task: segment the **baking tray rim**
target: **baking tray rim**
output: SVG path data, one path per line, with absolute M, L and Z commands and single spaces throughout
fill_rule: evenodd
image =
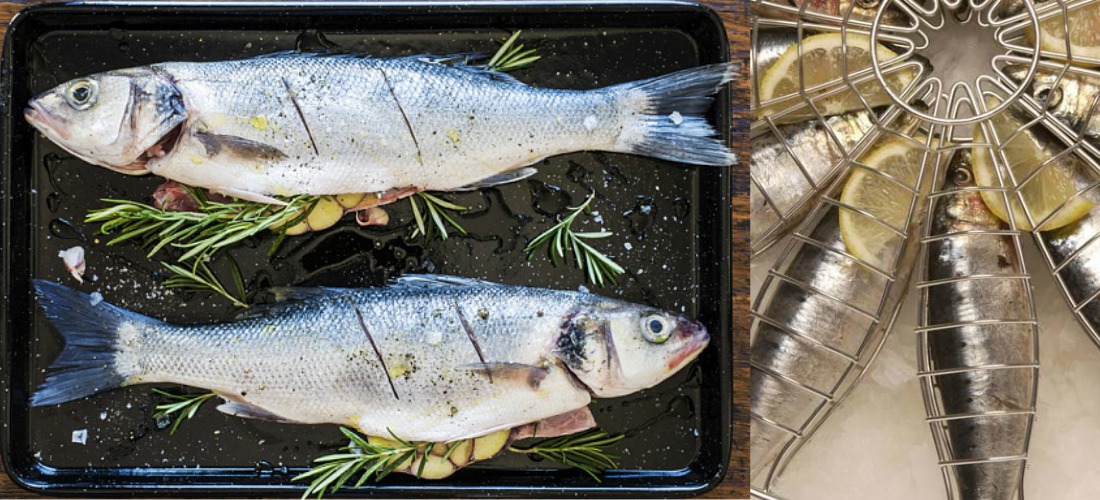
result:
M 590 2 L 567 0 L 497 1 L 493 0 L 447 1 L 380 1 L 367 3 L 350 1 L 319 1 L 315 2 L 216 0 L 203 2 L 184 0 L 167 1 L 139 0 L 135 1 L 89 1 L 51 2 L 27 6 L 16 14 L 8 25 L 0 65 L 3 72 L 10 75 L 12 68 L 12 34 L 20 32 L 20 25 L 35 16 L 56 13 L 93 13 L 100 9 L 138 10 L 147 15 L 156 11 L 199 14 L 230 9 L 262 11 L 288 8 L 324 15 L 326 10 L 344 9 L 378 13 L 427 14 L 440 12 L 460 14 L 488 13 L 503 14 L 533 14 L 541 10 L 580 15 L 597 11 L 628 11 L 632 8 L 681 10 L 703 17 L 712 24 L 721 43 L 719 57 L 724 61 L 731 60 L 726 28 L 719 14 L 707 6 L 684 0 L 598 0 Z M 579 494 L 604 497 L 632 494 L 685 497 L 699 495 L 716 487 L 728 473 L 732 440 L 733 396 L 732 391 L 732 336 L 738 334 L 734 319 L 730 313 L 720 315 L 724 323 L 715 336 L 725 336 L 727 341 L 715 344 L 720 348 L 718 365 L 719 400 L 729 404 L 718 404 L 722 455 L 713 474 L 704 481 L 685 485 L 593 487 L 540 487 L 501 485 L 432 487 L 430 483 L 409 490 L 407 485 L 374 485 L 370 488 L 350 491 L 353 495 L 374 496 L 404 492 L 408 497 L 453 496 L 474 497 L 519 495 L 536 496 L 563 496 Z M 120 482 L 90 489 L 66 484 L 61 485 L 29 477 L 32 471 L 46 473 L 56 469 L 40 462 L 25 470 L 14 467 L 11 458 L 10 424 L 0 427 L 0 455 L 5 471 L 15 484 L 31 492 L 59 495 L 102 496 L 137 493 L 155 488 L 158 493 L 194 494 L 202 492 L 212 495 L 229 492 L 244 495 L 299 492 L 305 486 L 286 482 L 282 476 L 272 475 L 267 478 L 274 482 L 254 482 L 233 484 Z M 0 311 L 0 367 L 7 375 L 0 377 L 0 421 L 9 422 L 12 404 L 10 302 L 13 272 L 10 265 L 1 265 L 0 270 L 0 291 L 5 299 Z M 733 240 L 730 203 L 724 203 L 718 210 L 721 235 L 718 254 L 726 257 L 718 265 L 723 277 L 717 281 L 720 300 L 731 305 L 733 296 L 732 261 Z M 5 219 L 0 230 L 0 255 L 4 264 L 9 262 L 10 225 L 8 221 L 12 203 L 10 180 L 13 174 L 10 154 L 4 154 L 0 162 L 3 195 L 0 199 L 0 212 Z M 0 118 L 0 151 L 11 152 L 13 127 L 18 115 L 9 77 L 0 82 L 6 111 Z M 716 100 L 716 104 L 728 104 L 717 110 L 722 137 L 728 145 L 734 138 L 728 98 Z M 227 479 L 239 479 L 242 471 L 256 472 L 249 468 L 202 468 L 205 478 L 225 474 Z M 193 477 L 196 468 L 155 468 L 161 477 L 174 479 Z M 729 181 L 718 187 L 721 200 L 732 201 L 733 191 Z M 137 474 L 119 474 L 114 477 L 143 476 L 141 467 L 117 468 L 103 467 L 111 471 L 133 471 Z M 664 474 L 675 476 L 676 470 Z

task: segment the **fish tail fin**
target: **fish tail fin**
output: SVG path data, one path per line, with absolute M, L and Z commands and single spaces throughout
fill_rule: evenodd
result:
M 623 84 L 614 89 L 623 93 L 627 108 L 637 113 L 633 124 L 627 123 L 616 145 L 616 150 L 690 164 L 720 166 L 736 165 L 736 157 L 726 144 L 721 141 L 718 133 L 707 120 L 705 114 L 714 101 L 714 96 L 734 77 L 739 66 L 733 63 L 720 63 L 688 69 L 650 79 Z
M 94 299 L 90 296 L 62 285 L 42 280 L 34 280 L 34 286 L 45 315 L 64 338 L 64 349 L 50 366 L 50 373 L 31 398 L 31 406 L 42 406 L 63 403 L 122 386 L 132 374 L 122 373 L 129 370 L 120 369 L 118 358 L 120 350 L 119 332 L 126 324 L 145 323 L 155 320 Z

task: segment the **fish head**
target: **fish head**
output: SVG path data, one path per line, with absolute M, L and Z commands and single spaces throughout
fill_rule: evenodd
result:
M 33 98 L 24 112 L 24 119 L 50 140 L 74 155 L 90 163 L 131 175 L 148 173 L 145 165 L 148 160 L 165 154 L 172 146 L 186 115 L 180 91 L 168 76 L 149 68 L 135 68 L 97 74 L 65 82 Z
M 1080 75 L 1071 71 L 1063 72 L 1049 68 L 1038 67 L 1031 81 L 1026 83 L 1025 93 L 1031 97 L 1038 105 L 1045 106 L 1047 111 L 1076 130 L 1087 115 L 1100 116 L 1100 109 L 1090 110 L 1095 103 L 1100 87 L 1091 83 Z M 1024 64 L 1006 66 L 1004 73 L 1017 85 L 1024 85 L 1028 67 Z
M 555 354 L 584 385 L 597 397 L 617 397 L 651 387 L 665 380 L 694 359 L 708 344 L 710 336 L 703 325 L 684 316 L 633 304 L 608 300 L 571 316 L 564 324 L 557 340 Z

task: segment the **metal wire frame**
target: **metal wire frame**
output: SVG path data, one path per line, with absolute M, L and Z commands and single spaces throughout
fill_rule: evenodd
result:
M 1000 104 L 992 109 L 983 108 L 973 116 L 959 117 L 955 116 L 947 117 L 927 113 L 922 110 L 912 108 L 886 84 L 885 75 L 881 70 L 883 67 L 876 51 L 870 51 L 871 67 L 882 88 L 893 101 L 907 112 L 931 123 L 942 125 L 969 125 L 988 119 L 1014 103 L 1023 92 L 1023 88 L 1014 89 Z M 1004 26 L 992 18 L 991 10 L 985 8 L 993 2 L 987 0 L 972 0 L 967 3 L 970 14 L 979 13 L 976 20 L 980 25 L 1001 26 L 998 31 L 1004 31 Z M 919 24 L 929 29 L 936 30 L 943 26 L 943 13 L 945 9 L 939 8 L 930 10 L 916 9 L 926 15 L 917 18 Z M 1029 1 L 1022 2 L 1026 11 L 1017 16 L 1025 19 L 1013 26 L 1030 26 L 1035 32 L 1039 32 L 1040 24 L 1033 4 Z M 879 41 L 882 25 L 881 20 L 887 8 L 895 1 L 899 6 L 907 0 L 886 0 L 877 12 L 870 31 L 872 41 Z M 1040 42 L 1037 37 L 1033 43 L 1027 74 L 1024 79 L 1029 82 L 1034 75 L 1039 61 L 1039 50 Z M 928 15 L 939 15 L 940 24 L 933 24 Z M 943 2 L 943 5 L 961 5 L 963 0 L 956 0 L 951 2 Z M 933 7 L 940 5 L 939 1 L 933 0 Z
M 923 196 L 928 190 L 927 164 L 937 158 L 931 148 L 932 130 L 928 130 L 924 143 L 908 139 L 914 146 L 923 149 L 922 168 L 913 187 L 884 173 L 857 162 L 851 162 L 849 169 L 862 169 L 898 185 L 910 193 L 911 199 L 903 227 L 895 227 L 875 214 L 845 204 L 839 200 L 847 175 L 833 181 L 826 196 L 822 197 L 813 211 L 796 232 L 765 279 L 751 309 L 753 334 L 764 324 L 775 326 L 778 333 L 794 337 L 803 342 L 813 336 L 787 328 L 782 318 L 770 318 L 767 313 L 771 301 L 775 296 L 772 289 L 782 283 L 800 288 L 806 292 L 825 299 L 869 320 L 869 326 L 854 353 L 845 353 L 835 349 L 820 349 L 821 342 L 809 342 L 823 356 L 839 357 L 846 365 L 832 386 L 822 391 L 809 383 L 783 376 L 753 360 L 749 362 L 754 372 L 777 376 L 795 389 L 812 394 L 819 401 L 805 420 L 795 428 L 775 422 L 753 410 L 750 415 L 753 420 L 790 436 L 783 444 L 767 470 L 762 489 L 754 490 L 754 494 L 768 495 L 775 481 L 796 453 L 860 381 L 880 350 L 900 308 L 901 299 L 907 289 L 908 272 L 912 267 L 910 263 L 915 253 L 911 229 L 919 219 L 918 212 L 924 205 Z M 871 309 L 829 295 L 785 273 L 796 259 L 798 250 L 806 245 L 813 245 L 824 252 L 842 257 L 856 266 L 883 278 L 883 288 L 876 305 Z M 872 223 L 878 224 L 899 236 L 899 250 L 885 268 L 858 258 L 848 252 L 817 241 L 812 235 L 818 221 L 827 216 L 836 208 L 858 212 Z M 918 95 L 932 97 L 941 93 L 936 82 L 928 82 L 918 90 Z
M 1027 457 L 1034 415 L 1037 404 L 1039 358 L 1038 325 L 1033 298 L 1020 241 L 1024 232 L 1017 229 L 1012 216 L 1007 230 L 972 230 L 954 232 L 948 235 L 932 235 L 936 201 L 959 191 L 992 192 L 1001 195 L 1005 206 L 1009 206 L 1009 192 L 999 170 L 995 186 L 979 186 L 946 190 L 940 189 L 929 195 L 925 222 L 922 229 L 917 288 L 919 292 L 918 303 L 917 353 L 918 375 L 927 422 L 932 434 L 947 495 L 951 499 L 962 498 L 957 479 L 958 469 L 968 465 L 1019 460 L 1022 471 Z M 1025 364 L 990 364 L 952 368 L 937 367 L 932 359 L 929 337 L 945 330 L 968 326 L 1003 325 L 1021 325 L 1030 325 L 1031 349 L 1029 356 L 1033 362 Z M 933 288 L 941 285 L 986 279 L 1012 279 L 1024 281 L 1026 314 L 1023 319 L 993 318 L 979 321 L 932 324 L 930 317 L 930 293 Z M 937 376 L 941 375 L 1006 369 L 1011 370 L 1027 370 L 1031 372 L 1030 400 L 1025 409 L 1017 411 L 990 411 L 962 414 L 950 414 L 945 410 L 939 397 Z M 954 277 L 945 279 L 932 279 L 929 275 L 930 244 L 938 240 L 976 234 L 1008 237 L 1020 267 L 1018 275 L 975 275 Z M 1024 447 L 1021 454 L 1012 456 L 991 456 L 960 460 L 955 455 L 945 422 L 956 420 L 1010 417 L 1027 415 Z M 952 145 L 949 139 L 956 137 L 954 127 L 947 127 L 939 149 L 944 158 L 936 172 L 937 183 L 946 177 L 949 157 L 957 150 L 983 146 L 979 144 Z M 959 116 L 961 107 L 973 107 L 974 96 L 969 94 L 969 87 L 958 86 L 952 90 L 950 115 Z M 1023 472 L 1017 490 L 1017 499 L 1023 500 Z M 1016 335 L 1020 332 L 998 332 L 1003 335 Z
M 798 93 L 760 101 L 759 92 L 753 92 L 753 110 L 786 102 L 789 106 L 776 113 L 772 113 L 750 125 L 750 133 L 754 138 L 771 133 L 783 147 L 799 169 L 791 174 L 798 176 L 810 189 L 789 207 L 779 207 L 757 176 L 750 171 L 750 181 L 754 190 L 762 196 L 768 209 L 775 214 L 776 222 L 753 238 L 751 249 L 753 255 L 765 251 L 805 215 L 816 197 L 840 172 L 842 167 L 857 158 L 884 133 L 890 132 L 888 125 L 900 114 L 895 107 L 889 107 L 879 115 L 857 88 L 873 80 L 872 68 L 866 68 L 850 73 L 843 71 L 840 77 L 816 86 L 800 89 Z M 823 127 L 832 146 L 838 149 L 842 155 L 819 179 L 810 174 L 780 129 L 780 124 L 789 115 L 811 116 L 810 120 L 823 124 L 830 118 L 823 114 L 818 104 L 821 100 L 845 93 L 857 96 L 874 125 L 852 148 L 847 148 L 830 126 Z M 752 19 L 751 42 L 750 48 L 752 65 L 750 75 L 754 89 L 759 87 L 760 72 L 756 62 L 759 43 L 758 35 L 762 29 L 780 29 L 793 30 L 796 39 L 802 40 L 806 32 L 838 32 L 845 41 L 848 32 L 858 32 L 832 26 L 806 23 L 802 21 Z M 912 71 L 915 78 L 900 93 L 907 100 L 914 95 L 917 85 L 925 75 L 926 68 L 918 63 L 906 60 L 916 48 L 909 39 L 887 36 L 883 41 L 889 41 L 905 49 L 888 63 L 891 67 L 881 70 L 885 73 Z M 801 54 L 799 60 L 800 79 L 803 71 Z M 847 57 L 842 59 L 842 66 L 846 69 Z
M 874 81 L 876 68 L 868 67 L 849 70 L 847 52 L 849 34 L 871 37 L 871 32 L 851 28 L 810 23 L 800 20 L 795 21 L 770 19 L 751 17 L 750 73 L 753 101 L 749 106 L 754 115 L 762 109 L 768 107 L 774 108 L 781 105 L 784 109 L 769 114 L 773 122 L 783 122 L 786 116 L 806 112 L 805 105 L 809 105 L 819 120 L 822 116 L 818 108 L 812 104 L 840 93 L 851 93 L 859 99 L 865 110 L 873 109 L 856 86 Z M 798 92 L 761 100 L 759 89 L 762 69 L 756 67 L 760 31 L 770 29 L 793 30 L 797 40 L 801 40 L 810 34 L 835 33 L 841 35 L 841 47 L 845 55 L 841 59 L 841 76 L 812 86 L 805 85 L 805 70 L 801 43 L 793 45 L 797 51 L 799 82 Z M 919 47 L 911 39 L 887 33 L 879 35 L 878 41 L 892 44 L 897 49 L 896 56 L 881 62 L 877 70 L 884 75 L 896 71 L 897 67 L 913 56 Z M 766 126 L 762 118 L 750 123 L 750 133 Z
M 843 27 L 872 28 L 872 21 L 858 16 L 854 16 L 856 3 L 852 1 L 842 17 L 808 8 L 811 3 L 802 1 L 800 5 L 792 5 L 796 1 L 772 0 L 749 0 L 750 10 L 754 17 L 766 17 L 774 19 L 807 20 L 817 23 L 826 24 Z M 890 26 L 890 30 L 899 33 L 911 33 L 917 31 L 918 27 L 913 12 L 902 10 L 912 22 L 908 25 Z
M 1100 163 L 1095 159 L 1100 153 L 1097 145 L 1087 140 L 1085 130 L 1090 119 L 1100 105 L 1100 93 L 1090 104 L 1089 111 L 1081 122 L 1081 130 L 1074 130 L 1051 114 L 1046 103 L 1040 103 L 1032 96 L 1025 94 L 1018 103 L 1018 107 L 1034 119 L 1021 127 L 1042 126 L 1065 146 L 1061 152 L 1043 163 L 1024 179 L 1018 181 L 1009 170 L 1008 187 L 1015 191 L 1022 208 L 1035 230 L 1033 236 L 1042 257 L 1064 299 L 1081 325 L 1096 345 L 1100 348 L 1100 319 L 1088 316 L 1085 307 L 1096 297 L 1088 297 L 1084 300 L 1077 301 L 1070 289 L 1070 284 L 1060 271 L 1073 262 L 1091 251 L 1095 251 L 1094 242 L 1100 234 L 1087 236 L 1088 242 L 1061 262 L 1057 262 L 1048 247 L 1049 235 L 1042 231 L 1045 225 L 1079 198 L 1090 199 L 1100 186 Z M 1018 190 L 1036 178 L 1045 168 L 1057 168 L 1057 160 L 1067 155 L 1074 155 L 1074 159 L 1084 162 L 1095 174 L 1094 181 L 1078 188 L 1077 192 L 1041 220 L 1036 221 Z M 1076 68 L 1065 64 L 1045 62 L 1046 67 L 1057 67 L 1059 72 L 1053 86 L 1058 85 L 1066 74 L 1073 73 L 1097 78 L 1100 84 L 1100 72 Z M 1016 85 L 1011 80 L 1005 79 L 1003 85 Z M 1009 138 L 996 143 L 998 147 Z M 999 166 L 998 171 L 1006 170 Z M 1001 160 L 995 155 L 994 160 Z
M 1061 20 L 1062 34 L 1070 33 L 1069 24 L 1070 14 L 1074 11 L 1095 4 L 1095 0 L 1049 0 L 1037 5 L 1035 9 L 1038 22 L 1050 25 L 1057 19 Z M 1020 23 L 1012 24 L 1021 16 L 1017 15 L 1005 22 L 1011 26 L 998 33 L 998 42 L 1006 48 L 1027 56 L 1033 55 L 1040 51 L 1038 41 L 1039 37 L 1035 36 L 1035 43 L 1029 46 L 1019 42 L 1027 39 L 1025 31 L 1028 26 Z M 1048 59 L 1066 61 L 1071 64 L 1083 66 L 1095 66 L 1100 65 L 1100 59 L 1081 55 L 1075 55 L 1067 35 L 1064 41 L 1065 52 L 1042 51 L 1041 56 Z M 1039 27 L 1035 26 L 1035 33 L 1039 33 Z

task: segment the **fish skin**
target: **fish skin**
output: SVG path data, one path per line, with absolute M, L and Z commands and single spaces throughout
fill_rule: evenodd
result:
M 1100 147 L 1100 109 L 1092 110 L 1093 106 L 1097 106 L 1097 99 L 1100 95 L 1100 78 L 1079 73 L 1072 70 L 1065 72 L 1063 77 L 1059 80 L 1057 75 L 1061 72 L 1039 66 L 1036 70 L 1035 74 L 1026 91 L 1040 106 L 1045 106 L 1049 96 L 1054 103 L 1045 110 L 1073 130 L 1081 135 L 1088 141 Z M 1006 75 L 1019 85 L 1027 74 L 1027 65 L 1013 65 L 1005 68 Z
M 227 401 L 219 409 L 230 414 L 290 422 L 349 425 L 370 436 L 389 436 L 389 428 L 409 441 L 448 442 L 513 428 L 585 407 L 593 397 L 611 397 L 631 393 L 661 382 L 694 359 L 710 339 L 703 326 L 681 316 L 658 312 L 653 308 L 582 293 L 503 285 L 441 276 L 407 277 L 388 287 L 357 289 L 292 289 L 286 302 L 250 309 L 239 321 L 193 326 L 167 324 L 102 302 L 92 306 L 87 295 L 45 281 L 35 282 L 45 314 L 66 339 L 66 347 L 31 402 L 35 406 L 65 402 L 122 385 L 145 383 L 173 383 L 209 389 Z M 671 334 L 663 344 L 645 341 L 640 330 L 656 317 Z
M 1100 293 L 1100 247 L 1098 235 L 1100 235 L 1100 210 L 1093 208 L 1084 219 L 1051 231 L 1040 233 L 1040 241 L 1050 254 L 1051 260 L 1048 264 L 1062 267 L 1055 274 L 1055 278 L 1062 284 L 1069 294 L 1067 300 L 1076 313 L 1078 320 L 1090 332 L 1100 332 L 1100 301 L 1093 297 L 1095 293 Z
M 1020 234 L 980 234 L 984 231 L 1007 231 L 1010 227 L 987 209 L 979 192 L 965 189 L 974 187 L 968 150 L 958 150 L 946 172 L 942 196 L 932 197 L 926 272 L 925 282 L 980 275 L 994 277 L 937 283 L 925 288 L 921 327 L 946 327 L 921 333 L 927 346 L 928 362 L 922 370 L 975 369 L 961 373 L 934 375 L 921 381 L 926 400 L 937 401 L 937 410 L 927 417 L 961 417 L 931 424 L 943 461 L 970 460 L 1026 455 L 1033 414 L 965 416 L 985 413 L 1033 411 L 1038 371 L 1029 365 L 1037 365 L 1037 334 L 1029 280 L 1018 278 L 1026 274 L 1018 256 Z M 1023 460 L 959 465 L 945 471 L 959 500 L 1014 500 L 1026 466 Z M 1005 324 L 988 323 L 951 327 L 945 325 L 977 321 L 1013 321 Z M 1026 365 L 1018 368 L 980 370 L 980 366 Z
M 751 140 L 751 173 L 753 181 L 750 186 L 751 225 L 750 234 L 754 254 L 765 250 L 796 224 L 800 223 L 808 210 L 814 206 L 815 198 L 842 170 L 845 152 L 851 152 L 875 127 L 871 113 L 862 111 L 825 118 L 824 123 L 817 119 L 803 124 L 778 126 L 781 137 L 770 131 Z M 776 206 L 769 205 L 767 198 Z
M 107 100 L 124 91 L 125 81 L 108 88 L 109 78 L 137 73 L 159 80 L 147 86 L 180 96 L 185 116 L 178 139 L 154 146 L 134 160 L 150 172 L 182 183 L 264 201 L 263 197 L 377 192 L 412 187 L 422 190 L 452 190 L 563 153 L 584 150 L 626 152 L 697 164 L 732 166 L 737 160 L 704 116 L 715 95 L 735 75 L 736 65 L 725 63 L 689 69 L 661 77 L 588 91 L 537 89 L 504 74 L 430 62 L 426 57 L 381 58 L 284 54 L 243 60 L 200 63 L 172 62 L 94 75 L 84 80 L 103 79 L 97 99 Z M 32 100 L 25 117 L 50 139 L 93 163 L 94 155 L 81 151 L 99 139 L 72 130 L 108 111 L 95 105 L 85 111 L 73 111 L 62 99 L 67 83 Z M 121 170 L 117 153 L 99 164 Z M 136 127 L 168 116 L 145 117 Z M 675 111 L 683 117 L 675 123 L 667 117 Z M 163 113 L 179 113 L 179 109 L 163 106 Z M 135 147 L 121 148 L 132 155 Z
M 839 208 L 820 200 L 811 213 L 803 234 L 815 244 L 792 240 L 770 272 L 776 276 L 761 288 L 752 307 L 753 321 L 751 328 L 751 408 L 750 481 L 767 491 L 776 478 L 774 473 L 791 459 L 805 441 L 828 417 L 831 407 L 825 395 L 838 402 L 859 380 L 862 366 L 866 366 L 887 334 L 908 288 L 907 284 L 916 260 L 919 239 L 912 236 L 898 240 L 896 267 L 882 269 L 893 276 L 893 281 L 842 253 L 847 251 L 839 227 Z M 910 223 L 908 234 L 913 235 L 923 217 L 921 213 L 930 183 L 925 175 L 921 185 L 913 187 L 918 208 Z M 830 192 L 830 197 L 838 198 L 845 183 L 837 182 Z M 843 306 L 839 300 L 856 307 Z M 789 431 L 801 433 L 801 438 Z

